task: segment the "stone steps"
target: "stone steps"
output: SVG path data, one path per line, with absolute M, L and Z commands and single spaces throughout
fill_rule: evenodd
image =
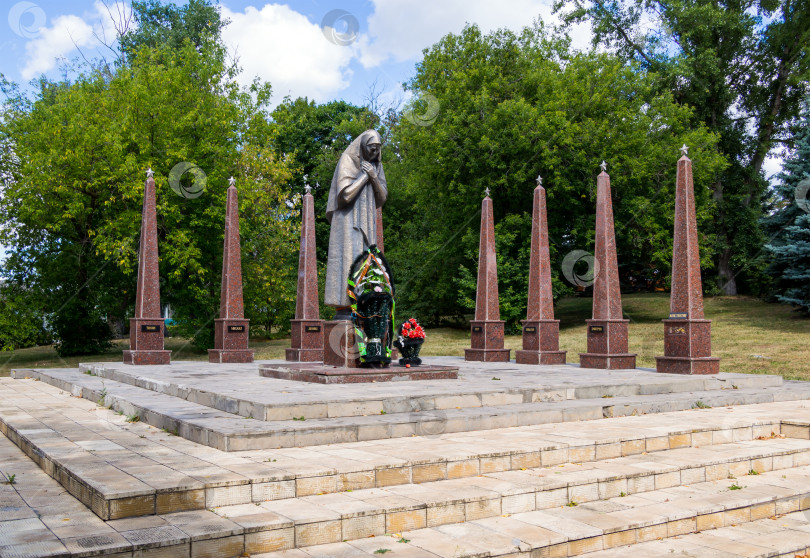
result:
M 572 366 L 528 366 L 505 363 L 488 367 L 483 381 L 401 382 L 389 385 L 375 384 L 359 389 L 355 386 L 307 386 L 303 383 L 259 378 L 255 366 L 233 365 L 223 370 L 220 365 L 182 362 L 169 367 L 134 368 L 117 363 L 92 363 L 79 365 L 80 372 L 176 397 L 211 408 L 254 419 L 274 421 L 296 418 L 317 419 L 435 410 L 462 409 L 510 404 L 662 394 L 782 386 L 782 378 L 778 376 L 733 374 L 683 376 L 635 371 L 588 371 Z M 445 357 L 427 357 L 431 364 L 459 366 L 465 376 L 478 377 L 483 372 L 460 359 Z M 18 377 L 32 371 L 14 371 Z
M 687 536 L 686 543 L 674 542 L 674 549 L 700 548 L 702 540 L 703 552 L 681 556 L 725 556 L 723 541 L 731 548 L 735 533 L 743 533 L 750 522 L 761 522 L 748 526 L 747 544 L 756 546 L 759 541 L 762 553 L 742 556 L 781 556 L 784 552 L 804 551 L 810 543 L 810 466 L 802 467 L 661 489 L 570 506 L 549 507 L 536 511 L 496 514 L 435 526 L 416 525 L 416 529 L 398 531 L 394 536 L 359 537 L 320 545 L 304 546 L 299 544 L 299 533 L 307 537 L 316 533 L 296 529 L 293 542 L 300 548 L 257 555 L 263 558 L 325 557 L 333 558 L 375 556 L 389 550 L 396 556 L 463 558 L 469 557 L 592 556 L 663 556 L 671 553 L 661 551 L 673 545 L 673 538 Z M 791 513 L 791 538 L 780 541 L 773 528 L 763 537 L 757 538 L 757 529 L 763 530 L 761 521 Z
M 571 423 L 562 436 L 555 425 L 528 426 L 475 433 L 445 434 L 437 438 L 420 437 L 299 449 L 230 453 L 219 452 L 158 431 L 142 423 L 126 423 L 126 418 L 39 381 L 2 379 L 0 389 L 0 429 L 51 476 L 105 520 L 321 494 L 468 477 L 532 467 L 589 462 L 683 448 L 750 441 L 784 431 L 797 446 L 786 453 L 801 455 L 810 444 L 797 440 L 810 438 L 810 425 L 780 418 L 802 414 L 807 403 L 775 405 L 699 410 L 641 417 L 626 417 L 587 423 Z
M 674 502 L 712 493 L 714 499 L 700 508 L 675 508 L 677 512 L 653 518 L 663 525 L 655 533 L 667 532 L 669 522 L 699 521 L 715 526 L 739 507 L 748 511 L 733 513 L 750 519 L 750 513 L 785 513 L 798 510 L 802 499 L 810 507 L 810 454 L 752 457 L 762 451 L 761 440 L 706 448 L 689 448 L 591 463 L 488 474 L 477 477 L 345 492 L 218 508 L 214 512 L 239 524 L 273 524 L 279 540 L 297 548 L 451 525 L 466 524 L 476 520 L 506 516 L 550 522 L 570 519 L 580 521 L 583 511 L 604 513 L 599 518 L 614 518 L 606 512 L 647 506 L 672 498 Z M 729 491 L 728 487 L 737 482 L 729 477 L 748 479 L 749 471 L 753 480 L 770 473 L 767 490 Z M 647 525 L 646 517 L 641 523 L 616 524 L 587 538 L 634 530 Z M 767 443 L 775 452 L 799 441 L 773 440 Z M 576 544 L 568 547 L 600 549 L 575 539 Z M 793 485 L 778 477 L 780 471 L 790 475 Z M 291 521 L 292 525 L 277 528 L 280 518 Z M 551 528 L 546 523 L 534 522 L 547 530 Z M 625 533 L 623 541 L 630 540 L 630 534 Z M 777 499 L 778 495 L 779 511 L 775 512 Z
M 588 554 L 588 558 L 626 558 L 628 550 L 632 550 L 632 556 L 640 558 L 656 558 L 662 556 L 690 556 L 698 558 L 765 558 L 780 557 L 791 558 L 802 557 L 810 554 L 810 512 L 795 512 L 778 517 L 758 520 L 751 522 L 678 537 L 637 544 L 630 549 L 622 547 Z
M 787 382 L 777 387 L 760 387 L 627 396 L 511 404 L 344 417 L 274 421 L 247 420 L 243 417 L 136 386 L 81 373 L 74 369 L 15 371 L 15 377 L 29 377 L 41 380 L 73 394 L 104 405 L 157 427 L 176 433 L 186 439 L 224 451 L 236 451 L 307 446 L 417 436 L 434 436 L 446 433 L 488 430 L 499 428 L 599 419 L 609 417 L 630 416 L 690 409 L 696 406 L 712 407 L 810 399 L 810 384 L 798 382 Z

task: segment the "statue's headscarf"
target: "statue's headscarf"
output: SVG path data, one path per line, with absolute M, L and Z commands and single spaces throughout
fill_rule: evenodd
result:
M 338 208 L 338 196 L 343 189 L 351 185 L 360 174 L 362 170 L 361 164 L 364 159 L 363 146 L 373 143 L 381 144 L 381 138 L 378 132 L 374 130 L 367 130 L 357 137 L 342 154 L 335 170 L 331 184 L 326 211 L 327 220 L 331 223 L 332 215 Z M 380 180 L 385 181 L 381 160 L 369 161 L 373 166 Z

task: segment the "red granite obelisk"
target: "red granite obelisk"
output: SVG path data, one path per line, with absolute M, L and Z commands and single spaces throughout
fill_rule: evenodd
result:
M 537 177 L 537 186 L 534 190 L 528 296 L 527 318 L 523 322 L 523 350 L 516 350 L 516 364 L 566 364 L 566 351 L 559 350 L 559 320 L 554 319 L 553 299 L 546 200 L 546 193 L 542 185 L 542 177 Z
M 220 317 L 215 320 L 215 349 L 209 349 L 209 363 L 253 363 L 254 352 L 248 349 L 249 333 L 249 320 L 244 318 L 239 217 L 238 194 L 235 184 L 235 180 L 231 177 L 227 194 L 220 307 Z
M 379 250 L 384 254 L 385 251 L 384 248 L 383 219 L 382 218 L 382 207 L 378 207 L 376 210 L 376 244 Z
M 482 203 L 482 213 L 480 230 L 479 253 L 475 319 L 471 321 L 471 348 L 465 349 L 465 361 L 508 362 L 510 358 L 510 349 L 504 349 L 504 321 L 500 320 L 497 267 L 494 228 L 493 206 L 488 187 Z
M 311 187 L 307 184 L 303 200 L 298 275 L 295 318 L 291 320 L 292 347 L 285 350 L 286 361 L 301 362 L 316 362 L 323 361 L 323 322 L 319 316 L 318 277 L 317 271 L 314 199 L 311 193 Z
M 636 355 L 628 353 L 628 321 L 623 318 L 611 197 L 610 178 L 606 171 L 606 164 L 604 160 L 601 166 L 602 170 L 597 179 L 597 196 L 595 258 L 599 266 L 593 287 L 592 319 L 586 321 L 588 326 L 587 337 L 587 353 L 580 353 L 580 364 L 582 368 L 614 369 L 635 369 Z
M 161 315 L 159 277 L 158 245 L 156 215 L 156 197 L 153 171 L 149 168 L 145 185 L 139 253 L 138 274 L 135 315 L 130 321 L 130 350 L 123 351 L 123 360 L 124 364 L 143 365 L 155 365 L 170 364 L 171 351 L 164 350 L 164 321 Z
M 670 314 L 668 319 L 663 320 L 665 331 L 665 356 L 656 357 L 658 372 L 684 374 L 718 374 L 720 358 L 711 357 L 711 321 L 704 319 L 701 276 L 692 169 L 692 162 L 687 156 L 688 148 L 684 145 L 681 149 L 683 154 L 677 164 L 676 192 Z

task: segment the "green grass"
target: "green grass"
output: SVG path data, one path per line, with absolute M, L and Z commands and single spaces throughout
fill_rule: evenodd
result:
M 714 297 L 705 299 L 706 318 L 712 320 L 712 354 L 721 358 L 721 371 L 761 374 L 779 374 L 788 379 L 810 380 L 810 370 L 806 364 L 810 359 L 810 347 L 806 341 L 810 332 L 810 319 L 805 318 L 786 305 L 767 303 L 747 297 Z M 636 294 L 623 296 L 624 317 L 630 319 L 629 337 L 630 351 L 638 354 L 637 366 L 655 368 L 655 356 L 663 354 L 663 325 L 660 321 L 669 313 L 669 296 L 662 294 Z M 116 340 L 114 350 L 100 355 L 59 358 L 51 347 L 40 347 L 0 353 L 0 375 L 6 375 L 13 368 L 76 367 L 79 362 L 122 361 L 122 351 L 128 347 L 128 340 Z M 586 321 L 591 315 L 591 299 L 578 297 L 561 300 L 555 310 L 557 319 L 561 320 L 560 349 L 568 351 L 568 362 L 578 362 L 578 354 L 586 349 Z M 463 356 L 465 347 L 469 347 L 470 329 L 429 329 L 421 353 L 425 356 L 449 355 Z M 251 339 L 251 346 L 256 352 L 256 359 L 284 359 L 284 348 L 289 346 L 289 339 Z M 194 349 L 182 338 L 166 338 L 166 348 L 173 351 L 172 360 L 188 360 L 207 361 L 207 354 Z M 520 335 L 506 336 L 506 348 L 521 349 Z

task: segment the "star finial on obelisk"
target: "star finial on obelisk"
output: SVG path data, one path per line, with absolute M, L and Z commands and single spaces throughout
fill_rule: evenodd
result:
M 680 149 L 683 156 L 687 156 L 688 154 L 688 148 L 685 143 Z
M 536 180 L 536 182 L 538 187 L 542 187 L 542 178 L 539 174 Z
M 236 181 L 234 177 L 232 175 L 229 180 L 229 186 L 235 186 Z
M 147 176 L 147 178 L 153 178 L 154 172 L 150 167 L 146 172 Z
M 305 193 L 307 194 L 311 194 L 312 188 L 309 184 L 306 184 L 305 187 Z
M 602 170 L 602 172 L 606 172 L 607 164 L 604 160 L 603 160 L 600 166 Z
M 488 186 L 485 190 L 485 197 L 490 197 L 490 189 Z

